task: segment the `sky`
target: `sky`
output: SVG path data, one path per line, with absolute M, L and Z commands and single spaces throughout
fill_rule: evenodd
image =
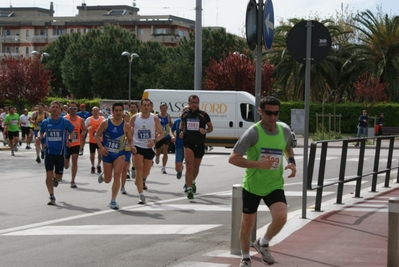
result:
M 275 22 L 295 17 L 311 19 L 315 16 L 323 18 L 335 17 L 336 13 L 346 9 L 352 12 L 370 10 L 374 13 L 377 13 L 377 8 L 381 8 L 383 12 L 389 15 L 399 15 L 399 6 L 396 1 L 390 0 L 348 0 L 344 1 L 328 0 L 279 0 L 273 0 Z M 77 14 L 76 7 L 85 2 L 87 6 L 102 5 L 132 5 L 135 1 L 136 7 L 140 9 L 139 15 L 173 15 L 190 19 L 195 20 L 195 8 L 197 0 L 94 0 L 52 0 L 54 4 L 55 16 L 73 16 Z M 230 33 L 245 37 L 245 27 L 246 8 L 249 0 L 202 0 L 202 14 L 203 26 L 217 26 L 224 27 Z M 11 5 L 14 7 L 37 7 L 49 9 L 51 0 L 0 0 L 0 7 L 8 7 Z

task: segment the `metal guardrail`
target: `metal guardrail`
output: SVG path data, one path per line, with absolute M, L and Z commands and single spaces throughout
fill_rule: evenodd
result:
M 355 192 L 355 197 L 360 197 L 362 178 L 368 176 L 372 176 L 371 188 L 371 192 L 377 192 L 376 189 L 378 174 L 385 173 L 384 187 L 389 187 L 390 174 L 393 169 L 398 169 L 399 165 L 392 166 L 394 144 L 395 138 L 399 136 L 379 136 L 381 137 L 367 138 L 348 139 L 312 142 L 310 148 L 308 167 L 307 190 L 316 190 L 315 211 L 321 211 L 322 195 L 324 187 L 335 185 L 338 185 L 336 199 L 336 204 L 342 204 L 343 191 L 345 183 L 353 181 L 356 181 Z M 341 156 L 338 180 L 325 182 L 325 174 L 327 158 L 327 151 L 330 143 L 342 142 Z M 359 142 L 359 153 L 357 171 L 357 175 L 346 175 L 346 169 L 348 149 L 348 144 L 355 142 Z M 364 160 L 366 145 L 366 141 L 371 139 L 376 141 L 375 148 L 373 169 L 371 172 L 363 173 Z M 380 168 L 380 156 L 381 144 L 383 140 L 389 140 L 388 149 L 387 162 L 385 167 Z M 321 145 L 318 177 L 316 186 L 312 184 L 316 158 L 316 152 Z M 399 183 L 399 171 L 397 177 L 397 183 Z

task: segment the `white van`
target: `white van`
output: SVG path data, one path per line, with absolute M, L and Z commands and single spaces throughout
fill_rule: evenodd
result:
M 221 91 L 199 90 L 179 90 L 157 89 L 146 89 L 143 93 L 142 98 L 148 98 L 153 102 L 155 110 L 159 110 L 160 105 L 166 103 L 168 106 L 168 112 L 174 120 L 181 114 L 183 107 L 187 104 L 189 95 L 198 95 L 200 102 L 199 109 L 204 110 L 210 116 L 214 129 L 212 133 L 207 134 L 206 145 L 211 146 L 233 147 L 236 142 L 243 133 L 254 123 L 255 101 L 255 97 L 248 92 L 240 91 Z

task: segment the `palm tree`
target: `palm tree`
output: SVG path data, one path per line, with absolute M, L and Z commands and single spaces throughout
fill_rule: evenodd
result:
M 384 15 L 380 12 L 376 17 L 369 9 L 353 19 L 356 23 L 350 26 L 360 32 L 357 43 L 353 44 L 349 49 L 351 56 L 346 63 L 353 66 L 352 70 L 356 69 L 357 78 L 362 73 L 367 72 L 371 73 L 375 79 L 379 79 L 382 82 L 387 83 L 386 92 L 391 101 L 399 101 L 399 91 L 396 89 L 399 85 L 399 16 L 390 17 L 386 14 Z

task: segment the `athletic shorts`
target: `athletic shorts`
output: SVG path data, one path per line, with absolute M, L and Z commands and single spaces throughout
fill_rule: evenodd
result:
M 152 160 L 154 158 L 155 154 L 154 150 L 151 148 L 143 148 L 136 146 L 135 145 L 137 152 L 136 154 L 139 154 L 143 156 L 145 158 L 143 159 Z
M 63 175 L 64 163 L 64 157 L 63 155 L 59 155 L 49 154 L 46 152 L 45 159 L 45 167 L 46 171 L 53 171 L 57 174 Z
M 183 162 L 184 158 L 184 147 L 180 145 L 175 145 L 175 160 L 176 164 L 178 161 L 179 163 Z
M 195 159 L 196 158 L 202 158 L 205 153 L 205 146 L 204 144 L 196 145 L 188 143 L 184 143 L 184 147 L 187 148 L 191 149 L 193 151 Z
M 71 155 L 75 154 L 79 154 L 80 149 L 80 145 L 75 145 L 77 146 L 74 146 L 67 148 L 66 159 L 68 159 L 72 156 Z
M 242 202 L 243 206 L 242 209 L 242 213 L 248 214 L 252 214 L 257 212 L 259 204 L 260 204 L 260 200 L 263 199 L 264 203 L 269 207 L 273 204 L 278 202 L 282 202 L 286 204 L 287 204 L 286 198 L 284 192 L 284 190 L 278 189 L 272 192 L 268 195 L 263 197 L 253 194 L 249 192 L 243 188 L 242 191 Z
M 89 143 L 89 150 L 91 154 L 95 153 L 99 148 L 97 144 L 98 143 Z
M 125 150 L 123 150 L 117 153 L 110 153 L 106 156 L 102 156 L 102 161 L 106 163 L 110 163 L 112 164 L 117 158 L 121 156 L 125 156 Z
M 164 138 L 159 141 L 155 144 L 155 148 L 158 149 L 162 147 L 164 145 L 169 145 L 170 141 L 171 141 L 170 137 L 165 137 L 167 138 Z
M 28 127 L 21 127 L 21 134 L 23 139 L 25 136 L 29 136 L 30 134 L 30 129 L 32 128 Z
M 34 135 L 35 139 L 37 136 L 38 138 L 39 130 L 34 130 Z
M 15 137 L 19 137 L 19 131 L 8 131 L 8 139 L 10 140 L 14 138 Z
M 125 162 L 131 163 L 130 162 L 132 154 L 132 151 L 125 151 Z

